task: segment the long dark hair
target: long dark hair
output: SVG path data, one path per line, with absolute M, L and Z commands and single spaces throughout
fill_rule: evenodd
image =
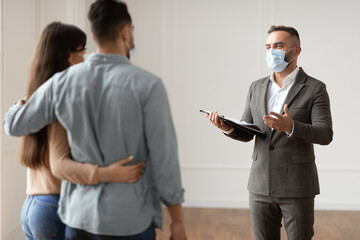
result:
M 64 70 L 70 66 L 69 59 L 70 53 L 78 51 L 80 46 L 80 51 L 84 49 L 86 44 L 86 34 L 81 30 L 75 26 L 58 22 L 53 22 L 46 26 L 39 39 L 35 51 L 33 59 L 31 63 L 30 74 L 27 86 L 26 97 L 27 99 L 44 83 L 56 73 Z M 34 169 L 43 165 L 48 165 L 45 161 L 45 154 L 47 154 L 48 142 L 48 134 L 47 127 L 43 127 L 39 132 L 22 137 L 20 145 L 20 152 L 19 152 L 21 164 Z

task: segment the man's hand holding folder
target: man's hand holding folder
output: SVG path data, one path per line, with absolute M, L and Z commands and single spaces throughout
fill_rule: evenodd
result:
M 213 125 L 221 129 L 222 131 L 227 132 L 231 130 L 231 126 L 224 122 L 223 116 L 219 116 L 217 112 L 218 111 L 211 111 L 211 112 L 203 110 L 200 110 L 200 112 L 207 114 L 208 119 L 210 120 Z
M 229 132 L 230 131 L 234 128 L 259 136 L 264 137 L 266 136 L 266 132 L 259 126 L 255 124 L 247 123 L 233 118 L 229 118 L 218 114 L 217 111 L 211 111 L 211 112 L 203 110 L 199 111 L 208 115 L 207 116 L 214 126 L 218 127 L 220 129 L 225 132 Z

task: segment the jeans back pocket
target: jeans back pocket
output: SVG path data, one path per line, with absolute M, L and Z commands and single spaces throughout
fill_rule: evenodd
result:
M 28 212 L 28 220 L 29 226 L 33 235 L 34 235 L 39 239 L 44 239 L 53 238 L 55 239 L 58 234 L 63 235 L 60 231 L 65 232 L 65 225 L 61 221 L 57 213 L 58 205 L 56 204 L 37 199 L 35 198 Z

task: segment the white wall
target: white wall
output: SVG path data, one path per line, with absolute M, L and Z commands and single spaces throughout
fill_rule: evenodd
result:
M 309 74 L 325 82 L 330 95 L 334 126 L 334 140 L 330 146 L 316 147 L 317 163 L 320 177 L 321 193 L 316 200 L 316 209 L 347 209 L 360 210 L 360 182 L 359 141 L 356 137 L 356 121 L 360 116 L 358 109 L 360 81 L 356 69 L 360 62 L 360 49 L 356 46 L 360 35 L 358 8 L 360 4 L 357 0 L 330 1 L 320 0 L 315 1 L 263 0 L 252 1 L 242 0 L 126 0 L 135 25 L 136 53 L 132 62 L 162 77 L 167 88 L 177 132 L 183 180 L 186 191 L 186 206 L 215 207 L 248 207 L 247 181 L 251 164 L 252 143 L 242 143 L 226 138 L 199 113 L 199 109 L 216 109 L 223 114 L 240 118 L 243 110 L 246 93 L 251 82 L 270 73 L 265 64 L 265 42 L 268 28 L 273 24 L 281 24 L 293 26 L 299 31 L 303 49 L 298 63 Z M 42 29 L 51 21 L 59 20 L 77 25 L 88 33 L 88 52 L 94 51 L 86 15 L 92 0 L 0 0 L 1 5 L 0 18 L 0 56 L 0 103 L 2 116 L 15 100 L 23 96 L 27 79 L 29 65 L 37 37 Z M 23 239 L 19 222 L 20 211 L 25 195 L 25 170 L 19 166 L 16 156 L 18 142 L 16 138 L 6 137 L 1 127 L 0 145 L 1 155 L 0 174 L 0 239 Z
M 6 0 L 2 2 L 2 50 L 1 65 L 2 71 L 1 78 L 1 114 L 3 116 L 7 108 L 15 102 L 15 100 L 23 96 L 25 87 L 24 83 L 27 75 L 28 62 L 32 53 L 29 49 L 33 49 L 34 41 L 34 12 L 26 10 L 33 9 L 34 6 L 32 1 L 12 1 Z M 4 133 L 3 128 L 1 128 L 2 135 L 1 148 L 2 146 L 1 159 L 2 164 L 1 169 L 1 177 L 2 181 L 1 190 L 1 199 L 2 203 L 1 208 L 2 212 L 1 239 L 10 239 L 6 236 L 19 236 L 20 225 L 19 210 L 25 198 L 25 183 L 26 179 L 25 170 L 19 167 L 19 163 L 16 158 L 18 139 L 7 137 Z M 23 15 L 26 20 L 25 24 L 18 16 Z M 22 8 L 18 8 L 20 3 Z
M 360 115 L 359 106 L 360 98 L 358 92 L 360 81 L 356 70 L 360 62 L 360 50 L 357 46 L 360 35 L 358 8 L 360 10 L 360 2 L 355 0 L 333 1 L 320 0 L 316 1 L 262 0 L 252 1 L 226 0 L 222 1 L 208 0 L 128 0 L 127 2 L 135 24 L 136 52 L 133 62 L 161 76 L 167 87 L 178 136 L 183 179 L 186 190 L 186 206 L 241 207 L 248 207 L 248 194 L 246 187 L 250 168 L 253 142 L 245 144 L 228 139 L 215 129 L 198 110 L 202 108 L 209 110 L 215 109 L 225 115 L 241 118 L 246 94 L 251 82 L 269 74 L 265 61 L 265 50 L 266 32 L 272 24 L 294 26 L 300 33 L 303 50 L 299 58 L 299 64 L 310 75 L 326 83 L 331 100 L 334 128 L 334 141 L 328 146 L 316 146 L 316 155 L 322 193 L 316 199 L 316 209 L 353 209 L 360 210 L 360 146 L 356 131 L 356 122 Z
M 49 23 L 53 21 L 61 21 L 75 24 L 84 30 L 88 28 L 86 14 L 91 1 L 87 0 L 65 0 L 61 1 L 55 0 L 0 0 L 0 26 L 1 30 L 0 37 L 0 44 L 1 48 L 0 55 L 0 84 L 1 88 L 0 95 L 1 116 L 3 116 L 8 108 L 18 99 L 24 96 L 30 63 L 37 39 L 43 28 Z M 1 153 L 0 172 L 0 239 L 7 240 L 24 239 L 24 235 L 21 230 L 20 221 L 20 213 L 23 202 L 25 200 L 26 174 L 25 168 L 20 167 L 17 155 L 18 139 L 6 136 L 2 127 L 0 129 L 0 149 Z M 90 45 L 90 49 L 94 50 L 94 44 Z

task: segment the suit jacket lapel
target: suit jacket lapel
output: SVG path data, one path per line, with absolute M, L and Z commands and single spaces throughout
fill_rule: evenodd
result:
M 288 106 L 289 107 L 292 102 L 304 85 L 304 83 L 308 75 L 304 72 L 302 68 L 300 68 L 299 72 L 295 80 L 294 84 L 289 91 L 287 97 L 286 97 L 281 109 L 282 109 L 281 113 L 284 114 L 284 105 L 287 104 Z
M 270 82 L 270 78 L 267 78 L 262 84 L 260 90 L 259 88 L 259 93 L 260 109 L 262 114 L 261 118 L 264 115 L 266 115 L 268 110 L 267 109 L 267 98 L 266 100 L 267 90 Z
M 293 85 L 289 91 L 287 96 L 285 99 L 281 109 L 281 114 L 284 114 L 284 105 L 287 104 L 288 106 L 289 107 L 299 92 L 303 87 L 307 77 L 309 76 L 304 72 L 302 68 L 301 67 Z M 274 133 L 279 131 L 273 130 L 271 134 L 271 137 L 273 137 Z
M 267 93 L 268 87 L 270 83 L 270 77 L 268 77 L 262 84 L 261 86 L 260 86 L 258 98 L 259 97 L 260 114 L 259 118 L 260 118 L 263 123 L 263 116 L 268 114 L 267 105 Z M 265 129 L 264 130 L 268 133 L 272 132 L 271 131 L 271 128 L 264 124 L 262 124 Z

